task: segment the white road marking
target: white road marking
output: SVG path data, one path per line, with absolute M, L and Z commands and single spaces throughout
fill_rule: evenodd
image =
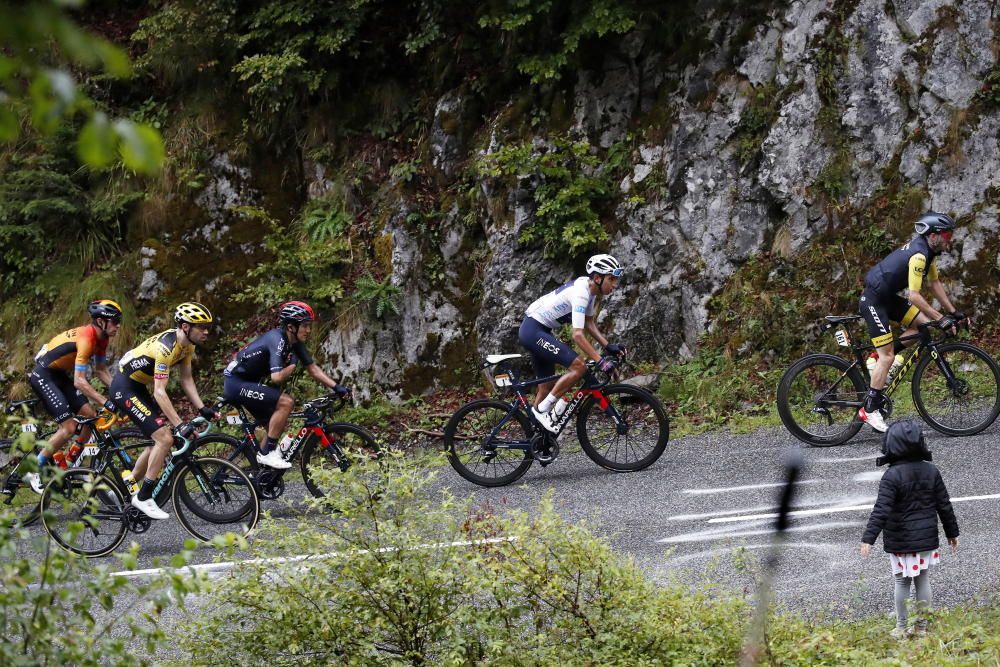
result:
M 870 503 L 857 505 L 838 506 L 806 510 L 796 510 L 789 513 L 790 517 L 812 516 L 816 515 L 856 511 L 871 511 L 875 498 L 872 498 Z M 723 523 L 745 521 L 755 521 L 778 518 L 778 513 L 764 513 L 739 516 L 710 518 L 707 523 Z M 962 497 L 954 497 L 950 499 L 952 503 L 982 500 L 1000 499 L 1000 494 L 991 494 Z
M 274 565 L 312 561 L 319 561 L 343 556 L 343 552 L 332 552 L 332 553 L 269 558 L 265 559 L 254 559 L 243 561 L 232 561 L 191 565 L 178 568 L 151 568 L 139 570 L 111 572 L 111 576 L 126 578 L 131 578 L 155 576 L 167 572 L 187 571 L 192 573 L 201 572 L 210 574 L 227 571 L 239 565 Z M 517 537 L 498 537 L 480 540 L 420 545 L 413 549 L 439 549 L 492 544 L 517 541 Z M 388 553 L 398 550 L 394 547 L 384 547 L 376 550 L 377 553 Z M 369 553 L 369 550 L 359 550 L 351 553 L 360 554 Z
M 852 477 L 853 481 L 860 482 L 880 481 L 885 471 L 881 470 L 877 470 L 875 471 L 869 471 L 856 474 Z
M 662 544 L 676 544 L 745 537 L 768 535 L 773 534 L 776 530 L 771 526 L 758 529 L 736 530 L 709 530 L 668 537 L 656 541 Z M 810 532 L 847 527 L 856 527 L 864 524 L 859 520 L 854 522 L 830 522 L 819 524 L 790 527 L 786 532 L 792 533 L 799 532 Z
M 809 463 L 836 463 L 858 461 L 874 460 L 880 456 L 880 454 L 877 453 L 869 455 L 852 457 L 827 457 L 806 461 Z
M 762 489 L 780 487 L 784 486 L 786 482 L 775 482 L 771 483 L 765 483 L 741 486 L 697 489 L 684 489 L 681 493 L 693 495 L 699 495 L 736 492 L 740 491 Z M 819 483 L 824 480 L 803 480 L 795 483 L 798 485 L 802 485 Z

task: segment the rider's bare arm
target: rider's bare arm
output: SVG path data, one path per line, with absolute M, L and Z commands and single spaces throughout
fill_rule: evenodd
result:
M 153 396 L 164 415 L 172 426 L 177 426 L 181 424 L 181 420 L 167 393 L 167 388 L 170 377 L 154 377 L 153 390 Z
M 942 283 L 936 280 L 929 283 L 930 290 L 947 313 L 953 313 L 956 309 L 950 299 Z
M 321 369 L 319 365 L 314 363 L 306 367 L 307 372 L 315 379 L 329 388 L 332 389 L 337 385 L 336 381 L 332 379 Z

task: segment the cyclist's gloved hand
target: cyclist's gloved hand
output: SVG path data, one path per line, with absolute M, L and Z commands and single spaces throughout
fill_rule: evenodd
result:
M 104 409 L 114 414 L 118 414 L 118 409 L 116 404 L 108 398 L 103 405 Z
M 600 361 L 597 366 L 598 370 L 602 372 L 609 373 L 613 372 L 617 367 L 617 363 L 615 359 L 611 357 L 605 356 Z
M 333 387 L 333 391 L 339 398 L 345 398 L 351 395 L 351 389 L 344 385 L 338 383 Z
M 608 344 L 605 348 L 606 353 L 616 356 L 623 359 L 627 356 L 627 349 L 623 344 L 611 343 L 613 344 Z
M 190 422 L 182 422 L 176 429 L 176 435 L 180 437 L 185 439 L 190 438 L 194 431 L 196 427 Z
M 198 412 L 200 416 L 208 420 L 214 420 L 219 416 L 213 408 L 207 405 L 203 405 Z

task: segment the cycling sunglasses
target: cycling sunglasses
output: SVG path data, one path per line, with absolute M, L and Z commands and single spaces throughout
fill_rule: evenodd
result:
M 953 235 L 953 230 L 946 230 L 941 232 L 940 231 L 940 236 L 946 241 L 951 242 Z
M 612 270 L 610 274 L 614 277 L 618 278 L 622 276 L 624 272 L 624 268 L 617 268 Z

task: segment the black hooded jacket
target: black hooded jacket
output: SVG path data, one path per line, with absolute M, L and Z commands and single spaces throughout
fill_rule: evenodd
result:
M 887 553 L 917 553 L 939 548 L 938 517 L 939 515 L 947 538 L 959 537 L 959 529 L 944 482 L 938 469 L 930 462 L 931 456 L 923 440 L 920 425 L 914 422 L 895 422 L 886 434 L 883 449 L 884 456 L 877 461 L 878 465 L 891 464 L 881 480 L 877 499 L 862 539 L 862 543 L 873 544 L 882 531 L 884 548 Z

